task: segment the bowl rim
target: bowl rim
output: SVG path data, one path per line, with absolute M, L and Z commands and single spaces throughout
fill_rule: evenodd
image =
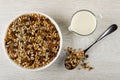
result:
M 17 68 L 28 71 L 38 71 L 43 70 L 47 68 L 53 64 L 57 59 L 59 56 L 62 49 L 63 41 L 61 30 L 59 27 L 59 26 L 55 20 L 46 14 L 41 12 L 35 12 L 37 11 L 33 12 L 26 12 L 21 14 L 20 12 L 20 15 L 15 16 L 8 24 L 7 27 L 7 29 L 4 36 L 4 44 L 5 54 L 7 57 L 10 63 L 16 67 Z M 29 69 L 21 66 L 17 64 L 11 59 L 10 58 L 7 52 L 5 45 L 5 39 L 7 32 L 8 28 L 12 21 L 13 21 L 20 16 L 27 14 L 32 14 L 33 13 L 42 15 L 46 17 L 54 24 L 56 29 L 57 29 L 60 39 L 60 43 L 59 47 L 60 45 L 58 52 L 56 56 L 51 62 L 44 66 L 33 69 Z

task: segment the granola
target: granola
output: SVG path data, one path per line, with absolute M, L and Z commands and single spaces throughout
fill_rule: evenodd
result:
M 84 69 L 88 69 L 89 71 L 93 69 L 94 68 L 90 66 L 87 64 L 89 63 L 84 61 L 88 59 L 86 58 L 90 57 L 84 53 L 82 49 L 77 50 L 72 48 L 73 47 L 68 47 L 66 51 L 68 54 L 65 60 L 65 65 L 66 69 L 71 70 L 77 67 L 79 63 L 80 65 L 81 63 L 81 68 Z
M 56 56 L 58 52 L 60 45 L 60 38 L 57 29 L 56 29 L 54 24 L 46 17 L 40 14 L 34 13 L 30 14 L 25 14 L 20 16 L 12 22 L 9 26 L 4 40 L 5 40 L 5 47 L 10 58 L 17 64 L 21 66 L 29 69 L 33 69 L 45 66 L 51 62 Z

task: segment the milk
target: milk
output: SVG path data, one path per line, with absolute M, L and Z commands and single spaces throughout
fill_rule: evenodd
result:
M 81 11 L 80 11 L 74 14 L 72 18 L 71 24 L 69 28 L 69 30 L 77 33 L 83 35 L 87 35 L 91 33 L 95 30 L 96 26 L 96 18 L 94 14 L 89 11 L 85 10 Z

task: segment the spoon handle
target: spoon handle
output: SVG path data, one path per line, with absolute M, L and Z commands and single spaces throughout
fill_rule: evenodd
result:
M 100 41 L 102 39 L 106 36 L 110 34 L 116 30 L 117 30 L 118 26 L 116 24 L 112 24 L 100 37 L 95 41 Z
M 118 26 L 115 24 L 113 24 L 101 35 L 100 36 L 95 42 L 86 49 L 84 50 L 85 54 L 88 50 L 90 48 L 96 43 L 102 39 L 106 36 L 110 34 L 116 30 L 117 30 Z

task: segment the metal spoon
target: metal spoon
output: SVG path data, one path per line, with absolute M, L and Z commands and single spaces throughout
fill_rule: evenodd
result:
M 115 30 L 117 30 L 118 27 L 116 24 L 113 24 L 102 35 L 100 35 L 100 37 L 94 43 L 84 50 L 83 52 L 86 53 L 96 43 L 105 37 L 104 37 L 112 33 L 112 32 L 114 32 Z M 71 68 L 69 68 L 66 65 L 68 65 L 68 64 L 66 64 L 66 62 L 65 62 L 65 67 L 66 67 L 66 69 L 71 70 L 77 67 L 78 64 L 80 63 L 80 61 L 76 55 L 76 59 L 78 59 L 78 63 L 77 64 L 74 64 L 74 67 Z M 66 58 L 67 59 L 67 57 L 69 57 L 69 55 L 67 57 Z M 71 64 L 71 66 L 73 65 Z M 70 62 L 69 65 L 70 65 Z M 81 59 L 81 58 L 80 58 Z M 73 59 L 74 60 L 74 59 Z M 66 60 L 65 60 L 66 61 Z

